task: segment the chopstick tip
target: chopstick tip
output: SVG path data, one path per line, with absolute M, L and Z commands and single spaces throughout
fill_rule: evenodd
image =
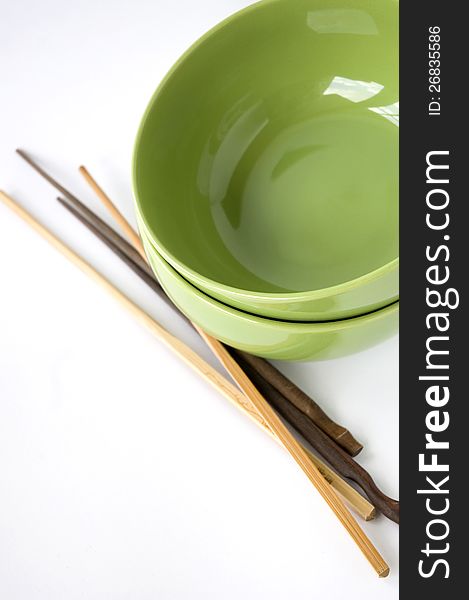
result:
M 21 148 L 16 148 L 15 151 L 19 156 L 29 164 L 35 168 L 36 168 L 36 166 L 34 162 L 26 151 Z
M 379 577 L 381 578 L 385 578 L 389 575 L 390 571 L 390 569 L 387 565 L 384 569 L 379 572 Z

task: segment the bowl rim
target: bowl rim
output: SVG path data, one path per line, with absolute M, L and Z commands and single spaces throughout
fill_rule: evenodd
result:
M 267 293 L 244 290 L 240 288 L 235 288 L 208 278 L 187 267 L 176 258 L 162 246 L 156 242 L 148 231 L 148 225 L 143 221 L 143 217 L 139 212 L 138 216 L 140 220 L 139 225 L 140 233 L 158 254 L 187 280 L 192 283 L 196 283 L 202 287 L 207 287 L 220 293 L 226 294 L 247 300 L 255 300 L 261 303 L 276 302 L 298 302 L 322 299 L 348 292 L 370 283 L 399 268 L 399 257 L 371 272 L 349 281 L 325 288 L 303 292 L 282 293 Z M 206 286 L 207 281 L 210 285 Z
M 192 282 L 196 282 L 202 287 L 228 296 L 265 303 L 304 302 L 318 300 L 355 290 L 363 285 L 371 283 L 392 272 L 399 269 L 399 255 L 395 258 L 379 267 L 360 276 L 328 287 L 297 292 L 276 293 L 247 290 L 219 282 L 204 275 L 187 266 L 159 241 L 158 237 L 146 217 L 138 194 L 137 169 L 138 156 L 144 129 L 157 101 L 163 90 L 175 72 L 195 50 L 213 35 L 230 23 L 248 13 L 263 9 L 270 4 L 285 2 L 289 0 L 258 0 L 258 1 L 231 14 L 211 28 L 194 42 L 188 48 L 174 63 L 160 82 L 150 98 L 140 122 L 133 146 L 131 170 L 132 174 L 131 182 L 134 205 L 139 222 L 139 228 L 144 230 L 148 240 L 156 251 L 172 266 Z M 394 2 L 399 5 L 398 0 Z
M 219 312 L 227 314 L 234 318 L 264 326 L 272 326 L 289 333 L 303 333 L 323 331 L 332 332 L 355 327 L 361 324 L 383 318 L 388 315 L 399 312 L 400 299 L 395 301 L 384 307 L 368 313 L 348 318 L 329 321 L 313 321 L 309 322 L 299 321 L 289 321 L 261 316 L 246 312 L 226 304 L 208 295 L 188 281 L 167 261 L 152 248 L 157 257 L 153 257 L 145 247 L 145 251 L 149 254 L 150 267 L 153 259 L 162 265 L 177 282 L 181 286 L 186 289 L 188 293 L 196 297 L 202 302 Z

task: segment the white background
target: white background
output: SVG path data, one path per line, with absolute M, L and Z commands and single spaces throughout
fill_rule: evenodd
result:
M 382 518 L 364 525 L 366 531 L 389 562 L 392 574 L 387 580 L 378 579 L 335 518 L 288 455 L 167 351 L 101 290 L 5 208 L 0 205 L 0 598 L 7 600 L 178 599 L 394 599 L 398 597 L 398 527 Z M 68 3 L 61 0 L 0 0 L 0 187 L 11 194 L 169 328 L 214 363 L 200 341 L 136 277 L 55 202 L 55 192 L 13 153 L 16 146 L 25 148 L 94 209 L 106 216 L 76 171 L 84 162 L 130 219 L 133 215 L 129 178 L 132 143 L 142 111 L 159 80 L 188 45 L 217 22 L 250 2 L 239 0 L 83 0 Z M 321 402 L 332 416 L 348 426 L 366 446 L 359 460 L 390 495 L 398 496 L 398 403 L 397 342 L 397 337 L 367 352 L 336 361 L 305 364 L 281 364 L 281 368 Z

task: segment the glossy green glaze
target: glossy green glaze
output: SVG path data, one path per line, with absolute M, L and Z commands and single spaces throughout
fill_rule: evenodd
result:
M 153 97 L 142 122 L 134 153 L 134 190 L 139 214 L 152 244 L 180 273 L 203 291 L 230 304 L 259 314 L 286 319 L 325 320 L 363 313 L 393 301 L 398 293 L 398 4 L 395 0 L 265 0 L 229 18 L 201 39 L 175 65 Z
M 397 331 L 398 325 L 399 301 L 368 315 L 334 322 L 310 323 L 287 322 L 259 317 L 234 309 L 215 300 L 198 290 L 188 282 L 154 250 L 148 242 L 144 241 L 145 247 L 150 264 L 164 289 L 181 311 L 208 333 L 227 344 L 236 348 L 271 359 L 292 360 L 319 360 L 339 357 L 365 349 L 387 338 Z

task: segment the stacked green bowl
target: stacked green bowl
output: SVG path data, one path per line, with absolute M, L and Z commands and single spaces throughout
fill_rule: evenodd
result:
M 177 62 L 154 94 L 142 121 L 135 145 L 133 179 L 139 227 L 151 265 L 167 293 L 185 314 L 212 335 L 233 346 L 266 357 L 291 360 L 331 358 L 362 349 L 391 335 L 397 329 L 399 292 L 398 223 L 398 6 L 397 0 L 262 0 L 226 20 L 203 37 Z

